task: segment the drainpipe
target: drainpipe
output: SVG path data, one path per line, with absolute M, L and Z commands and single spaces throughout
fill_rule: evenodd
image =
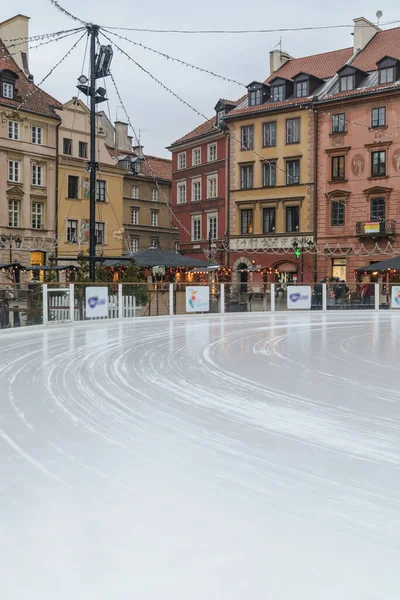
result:
M 312 105 L 314 117 L 314 190 L 313 194 L 314 208 L 314 243 L 316 248 L 317 242 L 318 212 L 318 113 L 315 109 L 315 104 L 314 99 Z M 318 282 L 317 281 L 317 253 L 314 254 L 314 283 Z
M 61 125 L 61 119 L 56 126 L 56 165 L 55 188 L 55 232 L 57 243 L 55 247 L 55 259 L 58 255 L 58 226 L 59 204 L 59 129 Z
M 226 218 L 226 226 L 227 224 L 226 230 L 227 234 L 226 236 L 228 247 L 229 249 L 230 243 L 230 154 L 231 140 L 229 132 L 227 135 L 228 138 L 227 143 L 228 148 L 227 153 L 226 163 L 227 167 L 226 171 L 227 171 L 226 199 L 226 206 L 225 210 Z M 226 257 L 226 265 L 229 269 L 230 263 L 230 252 L 228 249 L 226 252 L 227 256 Z

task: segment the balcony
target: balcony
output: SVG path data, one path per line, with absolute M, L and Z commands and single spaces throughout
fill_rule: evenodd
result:
M 362 238 L 372 239 L 379 238 L 385 238 L 383 237 L 391 238 L 396 235 L 396 222 L 392 220 L 381 220 L 377 221 L 357 222 L 356 225 L 356 233 L 357 237 Z

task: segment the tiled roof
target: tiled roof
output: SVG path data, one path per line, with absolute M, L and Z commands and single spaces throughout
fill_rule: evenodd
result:
M 193 139 L 206 134 L 210 133 L 215 130 L 216 121 L 216 117 L 214 117 L 203 123 L 190 132 L 184 136 L 176 140 L 171 146 L 177 144 Z
M 377 69 L 376 63 L 382 58 L 387 55 L 400 60 L 400 27 L 399 27 L 382 31 L 377 33 L 355 59 L 351 65 L 361 70 L 367 72 Z
M 57 119 L 59 119 L 51 107 L 62 108 L 62 104 L 36 86 L 33 82 L 29 81 L 24 72 L 18 66 L 1 40 L 0 41 L 0 71 L 7 69 L 17 74 L 18 78 L 15 85 L 16 89 L 17 99 L 0 98 L 0 104 L 9 106 L 18 110 L 22 103 L 23 105 L 22 110 L 38 114 Z
M 278 70 L 270 75 L 265 81 L 265 84 L 276 77 L 291 79 L 296 75 L 301 72 L 313 75 L 321 79 L 326 79 L 333 76 L 338 70 L 342 66 L 350 59 L 353 53 L 353 48 L 346 48 L 300 58 L 295 58 L 288 61 Z
M 232 111 L 227 115 L 228 119 L 231 115 L 235 117 L 248 114 L 252 114 L 260 112 L 271 111 L 281 108 L 299 106 L 310 104 L 312 98 L 308 97 L 309 98 L 290 98 L 289 100 L 278 102 L 273 102 L 265 103 L 261 105 L 248 107 L 239 108 Z
M 141 165 L 141 173 L 137 176 L 153 177 L 153 173 L 158 179 L 172 180 L 172 162 L 170 159 L 166 159 L 145 154 L 146 161 L 143 161 Z M 106 146 L 111 156 L 120 158 L 128 156 L 134 157 L 138 156 L 134 152 L 122 151 Z
M 168 180 L 172 180 L 172 160 L 157 157 L 146 155 L 147 162 L 143 162 L 141 168 L 142 173 L 146 176 L 154 177 L 153 176 L 154 173 L 157 178 Z
M 399 90 L 400 86 L 400 81 L 395 81 L 397 82 L 387 84 L 370 86 L 370 87 L 357 88 L 349 91 L 339 92 L 334 93 L 323 98 L 321 100 L 325 100 L 344 99 L 348 97 L 351 97 L 366 94 L 373 92 L 386 91 L 395 90 Z

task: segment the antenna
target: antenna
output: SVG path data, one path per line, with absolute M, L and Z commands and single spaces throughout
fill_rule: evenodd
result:
M 376 13 L 377 21 L 377 25 L 379 25 L 379 22 L 383 15 L 383 12 L 380 10 L 379 9 Z

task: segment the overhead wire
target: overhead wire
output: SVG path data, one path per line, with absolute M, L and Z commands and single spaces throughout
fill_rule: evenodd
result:
M 192 64 L 182 60 L 176 57 L 174 57 L 145 45 L 120 35 L 108 30 L 109 29 L 102 28 L 103 33 L 105 31 L 111 35 L 112 35 L 135 45 L 153 53 L 163 57 L 173 62 L 177 62 L 185 66 L 193 69 L 213 76 L 227 82 L 234 83 L 238 85 L 246 88 L 247 86 L 245 84 L 231 78 L 223 76 L 212 71 Z
M 74 30 L 70 33 L 68 33 L 64 35 L 59 36 L 59 37 L 44 41 L 36 45 L 30 47 L 29 50 L 33 50 L 49 44 L 55 42 L 57 42 L 61 40 L 72 36 L 84 30 L 84 28 L 79 28 L 75 30 Z M 8 56 L 16 56 L 20 54 L 21 50 L 10 53 L 8 53 Z M 7 48 L 0 48 L 0 50 L 7 50 Z
M 70 12 L 66 10 L 63 6 L 61 6 L 57 0 L 48 0 L 48 2 L 49 2 L 61 12 L 65 15 L 74 20 L 77 22 L 79 22 L 83 25 L 87 26 L 88 24 L 87 22 L 74 15 Z

